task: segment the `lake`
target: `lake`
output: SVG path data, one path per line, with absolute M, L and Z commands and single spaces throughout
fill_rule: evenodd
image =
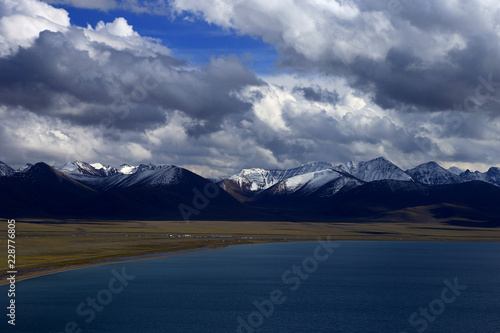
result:
M 500 332 L 500 243 L 402 242 L 303 242 L 232 246 L 222 249 L 170 257 L 93 267 L 54 274 L 18 282 L 16 288 L 16 326 L 7 325 L 7 286 L 0 287 L 0 302 L 4 305 L 0 332 L 266 332 L 430 332 Z

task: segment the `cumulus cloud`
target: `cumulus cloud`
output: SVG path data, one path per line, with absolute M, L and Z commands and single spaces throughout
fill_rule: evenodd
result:
M 183 132 L 192 139 L 220 130 L 225 118 L 238 118 L 251 111 L 252 104 L 239 98 L 237 94 L 248 85 L 257 86 L 265 83 L 244 66 L 236 56 L 213 57 L 207 64 L 197 67 L 173 56 L 171 51 L 156 40 L 141 36 L 122 17 L 110 22 L 100 22 L 94 27 L 70 26 L 67 12 L 40 2 L 21 0 L 15 5 L 9 2 L 4 4 L 0 18 L 11 31 L 17 29 L 17 22 L 42 17 L 48 22 L 28 39 L 20 41 L 18 36 L 5 33 L 1 35 L 5 51 L 0 57 L 0 104 L 4 111 L 0 116 L 4 123 L 9 123 L 14 133 L 4 126 L 5 144 L 3 153 L 10 159 L 19 152 L 19 144 L 24 143 L 22 151 L 41 151 L 33 156 L 46 156 L 52 161 L 54 153 L 64 160 L 68 155 L 83 159 L 92 156 L 99 156 L 113 160 L 100 146 L 111 146 L 116 155 L 127 156 L 136 161 L 153 158 L 150 151 L 142 146 L 143 135 L 146 131 L 164 127 L 176 113 L 184 115 Z M 72 146 L 83 146 L 90 141 L 93 148 L 81 152 L 81 157 L 74 156 Z M 88 141 L 83 134 L 78 144 L 78 134 L 71 134 L 74 128 L 83 133 L 85 128 L 95 137 Z M 34 125 L 23 130 L 18 122 Z M 63 28 L 51 29 L 52 25 Z M 19 142 L 13 144 L 14 136 Z M 18 21 L 7 21 L 12 17 Z M 30 134 L 42 141 L 37 141 Z
M 357 0 L 345 1 L 291 1 L 174 0 L 173 5 L 177 13 L 190 12 L 207 21 L 242 34 L 261 38 L 266 42 L 275 46 L 281 56 L 283 68 L 306 72 L 316 71 L 330 75 L 341 75 L 351 80 L 351 85 L 359 90 L 374 92 L 373 100 L 384 108 L 395 108 L 412 111 L 439 111 L 447 109 L 453 110 L 455 104 L 461 104 L 466 97 L 473 94 L 479 83 L 478 77 L 491 74 L 499 81 L 500 43 L 500 3 L 487 0 L 463 1 L 443 1 L 428 0 L 416 2 L 400 0 L 388 1 Z M 491 97 L 488 101 L 494 113 L 498 114 L 499 106 Z
M 161 125 L 167 119 L 168 113 L 178 109 L 194 119 L 190 133 L 196 135 L 218 129 L 223 117 L 229 114 L 238 114 L 248 111 L 251 106 L 232 95 L 249 84 L 260 84 L 260 80 L 244 66 L 239 59 L 233 56 L 214 58 L 205 66 L 196 68 L 172 56 L 171 51 L 153 39 L 140 36 L 124 18 L 118 18 L 109 23 L 99 22 L 95 28 L 67 27 L 62 31 L 54 32 L 49 29 L 39 32 L 37 37 L 15 53 L 0 57 L 0 103 L 13 107 L 20 107 L 39 114 L 58 118 L 78 125 L 111 127 L 123 130 L 140 130 Z M 39 16 L 48 5 L 42 4 L 22 13 L 25 17 Z
M 5 0 L 0 3 L 0 57 L 7 56 L 17 51 L 21 47 L 29 47 L 42 31 L 66 31 L 70 25 L 70 20 L 67 12 L 62 9 L 57 9 L 44 3 L 34 0 L 25 0 L 21 1 Z

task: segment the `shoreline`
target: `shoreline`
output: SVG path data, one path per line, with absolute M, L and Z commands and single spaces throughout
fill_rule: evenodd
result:
M 205 245 L 197 248 L 173 251 L 165 252 L 156 252 L 145 254 L 125 256 L 122 257 L 118 256 L 111 257 L 90 262 L 83 264 L 76 264 L 58 267 L 32 268 L 22 271 L 17 271 L 16 276 L 16 282 L 18 282 L 43 276 L 55 274 L 67 271 L 75 270 L 111 264 L 132 262 L 139 261 L 178 256 L 188 254 L 197 253 L 221 249 L 226 247 L 245 244 L 246 243 L 236 243 L 232 244 L 209 246 Z M 386 240 L 384 241 L 399 242 L 469 242 L 478 242 L 474 240 L 467 241 L 461 240 L 396 240 Z M 10 275 L 6 273 L 1 275 L 0 287 L 8 284 L 6 278 Z M 338 242 L 347 241 L 360 241 L 358 242 L 368 241 L 379 242 L 385 240 L 347 240 L 329 240 Z M 285 242 L 309 242 L 314 240 L 289 240 Z M 264 242 L 267 243 L 280 243 L 284 241 L 274 240 L 276 241 Z M 261 243 L 251 243 L 254 244 L 263 244 Z M 490 241 L 494 243 L 499 241 Z
M 319 239 L 335 241 L 408 241 L 449 242 L 500 242 L 500 228 L 458 227 L 440 223 L 409 222 L 391 223 L 387 222 L 347 223 L 252 222 L 216 221 L 200 221 L 187 224 L 183 221 L 129 221 L 125 222 L 109 221 L 16 221 L 20 248 L 19 257 L 24 259 L 17 267 L 16 280 L 20 281 L 41 276 L 72 270 L 116 263 L 151 259 L 192 253 L 226 247 L 230 245 L 287 242 L 315 241 Z M 7 280 L 9 276 L 7 267 L 2 267 L 0 275 L 0 286 L 8 284 Z M 0 238 L 0 246 L 6 242 Z
M 111 257 L 96 261 L 83 264 L 78 264 L 59 267 L 33 268 L 22 271 L 17 271 L 16 276 L 16 283 L 22 281 L 31 279 L 43 276 L 55 274 L 63 272 L 111 264 L 132 262 L 136 261 L 163 258 L 208 251 L 221 249 L 230 245 L 222 245 L 213 247 L 207 246 L 191 249 L 181 250 L 175 251 L 144 254 L 134 256 L 118 257 Z M 0 282 L 0 286 L 4 286 L 10 283 L 6 279 L 10 274 L 4 273 Z M 231 245 L 237 245 L 236 243 Z

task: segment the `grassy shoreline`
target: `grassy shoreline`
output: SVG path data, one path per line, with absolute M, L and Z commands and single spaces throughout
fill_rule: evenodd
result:
M 226 246 L 221 246 L 210 248 L 202 247 L 189 250 L 185 250 L 161 253 L 155 253 L 124 257 L 110 257 L 102 260 L 89 262 L 85 264 L 78 264 L 56 267 L 49 267 L 28 269 L 23 271 L 19 271 L 16 275 L 16 282 L 53 274 L 90 267 L 105 265 L 119 263 L 126 263 L 135 261 L 169 257 L 187 254 L 191 253 L 195 253 L 213 250 L 225 247 Z M 0 281 L 0 286 L 8 284 L 5 278 L 10 274 L 2 274 Z
M 428 223 L 410 222 L 406 223 L 384 222 L 349 223 L 252 222 L 220 221 L 199 221 L 187 223 L 183 221 L 87 221 L 75 220 L 63 221 L 17 220 L 16 225 L 16 259 L 17 281 L 63 271 L 111 263 L 149 259 L 161 256 L 182 255 L 176 251 L 197 251 L 224 247 L 229 245 L 299 241 L 313 241 L 319 238 L 340 241 L 354 240 L 363 241 L 500 241 L 500 228 L 458 227 L 436 222 Z M 0 247 L 4 249 L 0 266 L 0 285 L 6 284 L 7 260 L 7 238 L 1 238 Z

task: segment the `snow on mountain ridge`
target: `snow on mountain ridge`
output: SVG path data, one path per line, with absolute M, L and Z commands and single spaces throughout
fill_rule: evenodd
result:
M 252 195 L 259 193 L 287 179 L 292 179 L 280 185 L 283 191 L 295 191 L 304 186 L 304 190 L 315 184 L 320 184 L 321 175 L 327 175 L 332 174 L 332 170 L 344 173 L 366 182 L 388 179 L 410 181 L 416 181 L 426 184 L 433 185 L 459 183 L 477 180 L 500 186 L 500 167 L 491 167 L 488 171 L 483 173 L 478 171 L 472 172 L 468 170 L 464 171 L 455 167 L 445 169 L 434 162 L 424 163 L 412 169 L 404 171 L 385 158 L 380 157 L 366 162 L 350 162 L 337 166 L 331 163 L 319 162 L 302 165 L 296 168 L 283 170 L 276 169 L 268 170 L 260 168 L 244 169 L 237 174 L 231 176 L 226 180 L 231 180 L 238 186 Z M 118 176 L 131 175 L 144 172 L 171 168 L 173 166 L 162 164 L 157 165 L 151 164 L 134 165 L 124 164 L 116 168 L 99 163 L 87 163 L 80 160 L 53 167 L 74 179 L 83 179 L 88 183 L 101 183 L 101 180 L 92 178 L 108 178 Z M 5 163 L 0 162 L 0 176 L 10 175 L 19 172 L 24 172 L 29 169 L 29 165 L 25 169 L 14 170 Z M 160 184 L 170 181 L 170 177 L 165 175 L 163 180 L 157 180 Z M 117 182 L 119 177 L 106 180 Z M 221 187 L 225 187 L 225 183 L 221 181 Z M 303 177 L 293 178 L 301 175 L 308 175 Z M 324 173 L 318 171 L 330 170 Z M 310 179 L 306 177 L 314 177 Z
M 117 168 L 111 166 L 107 166 L 100 163 L 90 163 L 79 161 L 74 161 L 58 166 L 54 166 L 54 168 L 62 172 L 69 174 L 78 174 L 96 176 L 106 177 L 111 176 L 117 174 L 132 174 L 148 170 L 157 170 L 168 167 L 170 165 L 162 164 L 155 165 L 151 164 L 141 164 L 137 166 L 133 166 L 126 164 L 124 164 Z
M 104 166 L 100 163 L 91 163 L 90 165 L 96 169 L 97 170 L 105 168 L 105 166 Z
M 268 170 L 257 168 L 253 168 L 251 169 L 245 169 L 241 170 L 239 174 L 231 176 L 229 179 L 237 183 L 240 188 L 246 188 L 251 191 L 256 191 L 260 189 L 265 189 L 275 184 L 269 185 L 270 176 L 270 171 Z
M 99 163 L 95 163 L 91 164 L 86 162 L 80 161 L 74 161 L 58 166 L 52 166 L 57 170 L 62 172 L 66 174 L 77 174 L 97 176 L 101 177 L 105 177 L 113 175 L 119 173 L 118 170 L 110 166 L 106 166 Z
M 94 164 L 90 164 L 93 168 L 97 170 L 102 176 L 108 176 L 119 173 L 119 172 L 120 171 L 115 168 L 108 165 L 108 166 L 103 165 L 100 163 L 92 163 Z
M 181 169 L 176 166 L 163 166 L 158 168 L 144 169 L 143 167 L 142 171 L 138 171 L 130 175 L 122 175 L 121 177 L 117 177 L 117 181 L 112 184 L 113 187 L 129 187 L 139 185 L 150 187 L 173 184 L 180 178 Z
M 453 166 L 447 169 L 447 170 L 452 173 L 458 176 L 464 172 L 465 170 L 462 169 L 455 166 Z
M 123 174 L 132 174 L 136 172 L 138 167 L 137 166 L 133 166 L 126 164 L 122 164 L 118 169 L 119 172 Z
M 83 183 L 97 189 L 107 191 L 113 189 L 132 187 L 138 186 L 145 187 L 154 187 L 178 183 L 182 176 L 182 169 L 176 166 L 170 165 L 172 166 L 163 166 L 156 168 L 147 169 L 145 168 L 132 174 L 124 174 L 120 173 L 112 175 L 108 177 L 98 177 L 90 175 L 85 175 L 74 173 L 67 175 L 75 180 Z
M 8 176 L 15 172 L 13 168 L 12 168 L 8 165 L 3 162 L 0 161 L 0 176 Z
M 495 185 L 500 186 L 500 168 L 496 167 L 491 167 L 486 173 L 486 181 L 490 183 Z
M 331 163 L 319 162 L 303 165 L 297 168 L 285 170 L 267 170 L 258 168 L 250 169 L 245 169 L 227 179 L 234 182 L 242 189 L 249 192 L 258 193 L 284 181 L 290 179 L 290 181 L 282 183 L 276 191 L 279 193 L 290 191 L 294 192 L 301 186 L 305 186 L 310 179 L 306 177 L 314 177 L 312 173 L 325 170 L 340 172 L 356 178 L 362 181 L 369 181 L 387 179 L 412 181 L 412 178 L 402 170 L 384 157 L 380 157 L 366 162 L 347 162 L 345 165 L 337 166 Z M 339 190 L 332 187 L 333 192 Z M 293 177 L 307 175 L 307 176 L 296 178 Z M 313 183 L 321 184 L 320 180 Z M 315 176 L 320 178 L 320 173 Z M 327 181 L 332 181 L 335 179 L 331 179 Z
M 341 173 L 332 169 L 326 169 L 324 170 L 316 171 L 288 178 L 278 183 L 276 191 L 272 194 L 287 194 L 294 193 L 300 191 L 302 195 L 307 195 L 312 193 L 329 183 L 345 176 Z
M 58 166 L 54 166 L 55 169 L 64 173 L 74 173 L 90 175 L 97 176 L 101 176 L 101 173 L 89 163 L 80 161 L 74 161 Z
M 355 162 L 351 161 L 339 167 L 340 169 L 357 178 L 364 181 L 370 182 L 370 181 L 387 179 L 408 181 L 412 180 L 411 176 L 406 173 L 401 169 L 390 161 L 383 157 L 380 157 L 366 162 Z
M 238 184 L 239 187 L 251 192 L 255 192 L 267 189 L 283 180 L 300 175 L 312 172 L 336 168 L 336 166 L 330 163 L 320 162 L 314 162 L 316 163 L 307 164 L 296 168 L 284 170 L 274 169 L 276 170 L 267 170 L 259 168 L 245 169 L 241 170 L 239 173 L 228 178 L 230 180 Z
M 284 193 L 294 192 L 301 188 L 307 184 L 313 179 L 314 175 L 314 173 L 306 173 L 308 174 L 299 175 L 286 179 L 279 183 L 278 184 L 278 188 L 276 192 L 274 193 L 281 193 L 286 192 Z
M 496 167 L 491 167 L 487 172 L 483 173 L 482 173 L 478 171 L 471 172 L 470 170 L 467 170 L 461 174 L 460 175 L 461 180 L 464 181 L 469 181 L 478 180 L 487 182 L 494 185 L 500 186 L 500 168 Z
M 462 182 L 459 176 L 445 169 L 435 162 L 431 161 L 420 165 L 412 169 L 406 170 L 406 173 L 410 175 L 415 180 L 425 184 L 432 185 L 453 184 Z

